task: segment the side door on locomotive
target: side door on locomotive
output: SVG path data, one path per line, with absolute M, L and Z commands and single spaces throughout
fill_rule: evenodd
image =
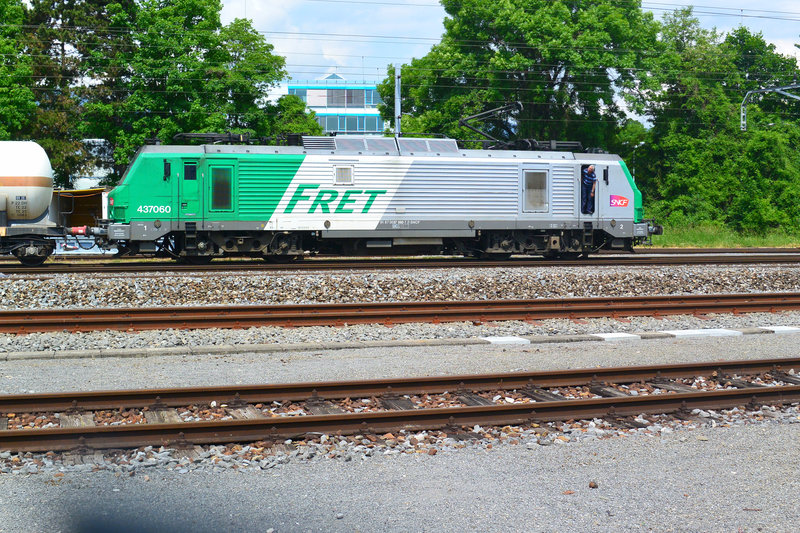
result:
M 600 199 L 606 192 L 605 186 L 608 182 L 608 167 L 593 161 L 589 162 L 583 161 L 578 165 L 577 172 L 577 183 L 576 196 L 578 208 L 577 213 L 578 218 L 583 222 L 591 222 L 595 227 L 601 216 L 602 208 L 602 203 Z M 594 167 L 594 174 L 596 178 L 594 189 L 594 195 L 592 196 L 589 186 L 583 186 L 584 174 L 588 171 L 589 167 Z M 589 212 L 584 212 L 584 203 L 588 201 Z M 588 194 L 588 199 L 583 197 Z
M 201 160 L 198 158 L 183 158 L 180 162 L 182 168 L 179 173 L 178 196 L 178 212 L 177 216 L 181 230 L 185 230 L 185 223 L 188 222 L 202 225 L 204 204 L 203 189 L 205 170 L 201 165 Z

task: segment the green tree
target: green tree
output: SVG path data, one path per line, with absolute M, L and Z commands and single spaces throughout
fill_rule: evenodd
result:
M 25 53 L 21 38 L 25 12 L 23 3 L 19 0 L 0 0 L 0 21 L 4 21 L 0 28 L 0 140 L 20 139 L 20 134 L 30 122 L 30 118 L 35 109 L 34 95 L 30 88 L 32 81 L 32 72 L 31 57 Z
M 245 132 L 266 134 L 268 130 L 267 126 L 266 111 L 268 107 L 267 94 L 277 81 L 286 76 L 284 58 L 273 54 L 273 46 L 265 41 L 262 35 L 257 32 L 248 20 L 236 19 L 220 30 L 220 46 L 209 59 L 211 64 L 207 71 L 208 89 L 219 98 L 220 106 L 227 116 L 227 128 L 234 132 L 241 133 Z
M 690 9 L 681 9 L 665 17 L 660 38 L 661 51 L 654 73 L 659 88 L 643 94 L 652 121 L 651 140 L 643 149 L 644 178 L 638 180 L 650 198 L 652 207 L 659 218 L 674 226 L 698 223 L 721 223 L 737 230 L 759 232 L 780 227 L 792 232 L 799 229 L 796 201 L 800 180 L 796 170 L 800 164 L 800 127 L 780 120 L 786 112 L 785 103 L 776 98 L 760 110 L 753 105 L 754 122 L 759 125 L 746 133 L 739 131 L 739 107 L 746 91 L 760 86 L 784 83 L 799 74 L 794 60 L 781 55 L 759 35 L 739 27 L 726 37 L 702 28 Z M 768 121 L 775 127 L 766 128 Z
M 284 95 L 274 104 L 270 104 L 266 110 L 267 123 L 262 131 L 271 136 L 281 136 L 292 133 L 303 133 L 311 135 L 319 135 L 323 133 L 323 129 L 315 119 L 315 113 L 307 110 L 304 102 L 298 97 L 294 95 Z
M 130 74 L 129 93 L 119 113 L 123 126 L 109 137 L 117 166 L 126 165 L 132 155 L 147 139 L 157 139 L 168 144 L 176 133 L 232 131 L 238 133 L 248 132 L 257 136 L 272 135 L 272 123 L 268 113 L 277 111 L 268 101 L 268 91 L 286 76 L 284 58 L 272 54 L 273 47 L 254 29 L 249 21 L 238 19 L 223 28 L 219 18 L 221 3 L 217 0 L 143 0 L 137 13 L 133 31 L 133 40 L 137 45 L 130 56 Z
M 77 126 L 81 118 L 80 94 L 81 79 L 80 60 L 72 44 L 78 39 L 73 18 L 78 8 L 73 2 L 58 0 L 32 0 L 27 14 L 25 42 L 26 50 L 32 59 L 32 75 L 35 82 L 31 86 L 35 97 L 36 107 L 32 119 L 24 131 L 24 135 L 42 145 L 49 155 L 57 185 L 70 187 L 72 177 L 83 174 L 91 165 Z
M 132 36 L 136 46 L 130 56 L 130 94 L 119 112 L 125 128 L 110 142 L 115 146 L 115 161 L 123 165 L 147 139 L 157 138 L 168 143 L 176 133 L 214 131 L 225 127 L 225 119 L 221 105 L 210 105 L 214 100 L 214 95 L 206 89 L 207 57 L 216 50 L 220 43 L 218 36 L 220 26 L 219 13 L 221 6 L 217 0 L 143 0 L 133 25 Z M 212 65 L 218 73 L 222 65 Z
M 114 140 L 128 125 L 125 119 L 125 104 L 130 95 L 131 76 L 130 59 L 136 44 L 133 39 L 132 28 L 139 7 L 135 0 L 120 0 L 110 3 L 94 0 L 86 0 L 77 4 L 83 9 L 75 13 L 74 21 L 78 34 L 72 44 L 79 55 L 82 79 L 88 81 L 78 91 L 82 102 L 81 119 L 77 125 L 77 130 L 86 143 L 88 155 L 92 156 L 92 163 L 96 168 L 113 176 L 120 176 L 126 166 L 114 160 Z
M 474 132 L 456 126 L 459 118 L 516 101 L 523 102 L 523 112 L 483 122 L 487 132 L 498 138 L 576 139 L 590 146 L 608 146 L 623 114 L 617 101 L 642 83 L 637 77 L 638 69 L 648 64 L 655 46 L 658 26 L 650 14 L 642 11 L 638 1 L 618 2 L 607 0 L 500 0 L 493 2 L 478 0 L 441 0 L 447 14 L 443 39 L 425 56 L 402 67 L 403 130 L 446 134 L 458 138 L 475 138 Z M 390 67 L 390 75 L 378 88 L 385 102 L 393 102 L 394 72 Z M 393 113 L 387 106 L 381 106 L 382 117 L 389 119 Z

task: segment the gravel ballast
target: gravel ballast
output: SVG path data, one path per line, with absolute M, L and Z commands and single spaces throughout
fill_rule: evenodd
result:
M 538 448 L 534 452 L 523 446 L 465 449 L 452 453 L 381 456 L 362 461 L 324 460 L 316 462 L 291 462 L 266 471 L 226 469 L 222 471 L 152 469 L 132 476 L 108 471 L 85 474 L 0 475 L 0 526 L 8 531 L 297 531 L 664 531 L 794 531 L 797 519 L 796 496 L 798 489 L 796 443 L 799 424 L 724 428 L 690 435 L 672 434 L 656 437 L 630 437 Z
M 324 273 L 291 272 L 277 273 L 247 272 L 230 275 L 219 273 L 199 275 L 180 273 L 153 275 L 96 275 L 45 274 L 32 278 L 6 276 L 0 286 L 0 301 L 5 309 L 24 309 L 90 307 L 149 307 L 239 304 L 285 304 L 298 303 L 475 300 L 647 295 L 660 294 L 698 294 L 796 291 L 800 285 L 800 268 L 795 264 L 762 266 L 673 266 L 667 267 L 637 266 L 489 268 L 457 268 L 437 270 L 415 269 L 399 269 L 395 271 Z
M 234 275 L 190 275 L 122 276 L 46 275 L 29 280 L 8 276 L 0 286 L 0 299 L 5 309 L 34 309 L 84 307 L 122 307 L 284 303 L 548 298 L 590 296 L 628 296 L 658 294 L 740 293 L 799 290 L 800 267 L 789 265 L 770 266 L 587 267 L 412 270 L 342 273 L 241 273 Z M 124 349 L 263 344 L 332 343 L 426 339 L 460 339 L 500 336 L 564 335 L 711 328 L 742 328 L 779 325 L 800 326 L 800 313 L 760 313 L 743 315 L 716 315 L 706 319 L 690 316 L 672 317 L 663 321 L 641 316 L 626 322 L 610 319 L 591 319 L 582 324 L 567 320 L 546 320 L 539 325 L 513 321 L 475 325 L 467 322 L 441 324 L 353 325 L 344 327 L 254 328 L 243 330 L 167 330 L 140 332 L 47 333 L 24 335 L 0 334 L 0 353 L 17 352 Z
M 332 435 L 285 443 L 281 449 L 260 450 L 257 443 L 203 448 L 190 462 L 169 449 L 151 448 L 77 461 L 60 455 L 0 453 L 0 531 L 162 531 L 541 531 L 564 530 L 619 531 L 793 531 L 797 520 L 796 505 L 800 411 L 793 407 L 696 412 L 697 421 L 682 425 L 663 417 L 642 417 L 646 427 L 623 431 L 598 420 L 515 428 L 472 428 L 482 439 L 465 443 L 434 431 L 385 435 L 371 448 L 366 441 Z M 125 358 L 0 360 L 0 393 L 265 383 L 539 370 L 731 359 L 795 357 L 798 335 L 760 334 L 735 337 L 681 338 L 559 344 L 417 346 L 302 350 L 282 353 L 194 354 Z M 800 268 L 790 267 L 618 267 L 510 269 L 465 269 L 342 274 L 111 277 L 59 276 L 38 280 L 5 278 L 0 286 L 5 308 L 140 306 L 444 299 L 478 299 L 730 292 L 796 291 L 800 285 Z M 786 325 L 800 327 L 800 313 L 767 313 L 736 316 L 633 318 L 630 323 L 608 319 L 544 321 L 541 325 L 522 323 L 368 326 L 325 328 L 67 333 L 0 336 L 0 351 L 209 346 L 310 342 L 573 334 Z

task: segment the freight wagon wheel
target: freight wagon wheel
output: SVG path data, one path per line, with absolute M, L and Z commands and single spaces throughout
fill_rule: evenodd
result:
M 42 265 L 46 261 L 48 256 L 39 256 L 30 255 L 26 256 L 18 256 L 17 258 L 21 264 L 27 267 L 37 267 Z
M 44 251 L 44 253 L 40 255 L 31 253 L 23 255 L 24 251 L 23 249 L 17 249 L 12 252 L 15 257 L 25 266 L 30 267 L 34 267 L 41 266 L 53 252 L 53 248 L 50 248 L 42 246 L 36 246 L 38 252 Z

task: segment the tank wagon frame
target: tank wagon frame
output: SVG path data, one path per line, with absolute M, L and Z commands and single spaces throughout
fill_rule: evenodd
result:
M 500 258 L 515 254 L 540 254 L 553 257 L 575 256 L 603 248 L 629 249 L 660 232 L 660 227 L 643 218 L 642 198 L 624 162 L 617 155 L 538 151 L 460 150 L 453 139 L 342 137 L 302 137 L 302 146 L 203 145 L 187 146 L 145 146 L 137 154 L 117 187 L 105 194 L 102 219 L 95 227 L 73 228 L 72 233 L 93 235 L 103 247 L 117 247 L 121 252 L 166 255 L 201 263 L 216 257 L 243 255 L 286 261 L 312 253 L 359 255 L 379 254 L 444 253 Z M 594 214 L 581 214 L 581 169 L 594 163 L 598 179 Z

